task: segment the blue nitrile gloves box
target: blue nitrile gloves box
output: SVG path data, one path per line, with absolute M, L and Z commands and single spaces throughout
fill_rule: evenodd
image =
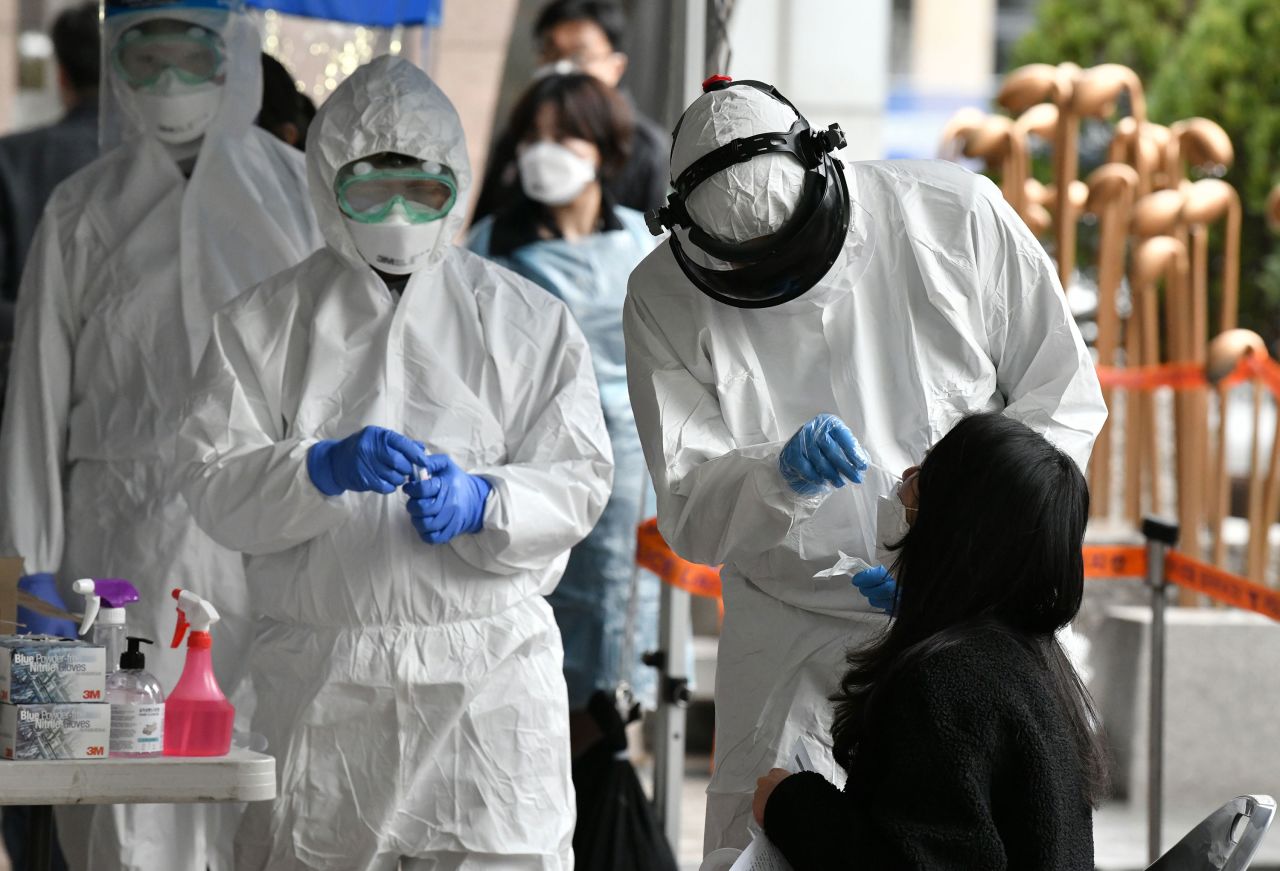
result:
M 0 758 L 7 760 L 55 760 L 107 758 L 111 723 L 111 706 L 104 703 L 64 703 L 60 704 L 0 704 Z
M 104 648 L 87 642 L 50 636 L 11 635 L 0 637 L 0 701 L 12 704 L 37 704 L 103 701 L 106 669 Z
M 104 702 L 105 676 L 105 649 L 86 642 L 49 636 L 0 636 L 0 759 L 88 759 L 105 757 L 109 742 L 110 706 Z

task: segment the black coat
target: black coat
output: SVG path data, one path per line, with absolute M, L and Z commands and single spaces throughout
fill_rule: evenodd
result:
M 11 305 L 15 301 L 26 255 L 45 205 L 55 187 L 63 180 L 98 156 L 97 125 L 97 107 L 95 99 L 74 110 L 54 124 L 0 138 L 0 300 Z
M 97 125 L 97 100 L 96 95 L 54 124 L 0 138 L 0 403 L 4 395 L 10 354 L 14 336 L 17 295 L 26 257 L 47 200 L 59 183 L 98 156 Z
M 985 630 L 904 667 L 884 688 L 871 713 L 843 793 L 816 773 L 800 773 L 782 781 L 771 796 L 765 811 L 765 832 L 798 871 L 856 868 L 871 871 L 961 871 L 1093 871 L 1092 809 L 1086 795 L 1084 767 L 1051 684 L 1047 665 L 1040 654 L 998 630 Z

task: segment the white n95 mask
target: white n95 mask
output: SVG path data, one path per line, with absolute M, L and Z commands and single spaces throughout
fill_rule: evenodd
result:
M 365 223 L 354 220 L 344 214 L 343 219 L 358 251 L 365 261 L 378 270 L 393 275 L 408 275 L 424 267 L 441 242 L 445 220 L 436 220 L 417 224 L 410 222 L 402 206 L 398 202 L 385 220 L 377 223 Z
M 180 81 L 172 71 L 166 71 L 155 84 L 133 92 L 133 99 L 154 135 L 164 143 L 174 145 L 190 142 L 204 135 L 220 108 L 224 90 L 223 86 L 214 82 L 190 85 Z
M 553 206 L 564 205 L 574 200 L 598 176 L 594 165 L 568 148 L 555 142 L 542 141 L 521 148 L 517 161 L 522 188 L 528 197 L 537 202 Z
M 901 500 L 901 493 L 904 482 L 899 481 L 890 494 L 879 496 L 877 507 L 876 532 L 876 562 L 880 565 L 891 566 L 898 552 L 890 548 L 901 543 L 911 528 L 907 517 L 907 509 Z

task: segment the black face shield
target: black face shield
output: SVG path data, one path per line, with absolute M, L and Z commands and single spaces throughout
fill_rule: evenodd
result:
M 796 108 L 771 85 L 748 80 L 733 82 L 718 77 L 703 84 L 706 92 L 731 87 L 754 87 L 793 109 L 798 119 L 787 132 L 761 134 L 729 142 L 697 160 L 680 174 L 667 205 L 647 215 L 650 231 L 659 236 L 666 229 L 687 228 L 689 243 L 716 259 L 732 264 L 732 268 L 720 269 L 702 266 L 690 259 L 676 234 L 671 235 L 671 249 L 679 266 L 694 285 L 716 301 L 742 308 L 762 308 L 781 304 L 804 294 L 826 274 L 841 251 L 850 221 L 849 194 L 841 162 L 830 153 L 846 144 L 843 132 L 834 124 L 824 131 L 814 131 Z M 775 233 L 742 242 L 727 242 L 716 239 L 694 224 L 685 206 L 688 196 L 707 179 L 732 166 L 766 154 L 790 154 L 805 168 L 805 180 L 800 199 L 792 216 Z M 679 135 L 678 123 L 672 139 Z

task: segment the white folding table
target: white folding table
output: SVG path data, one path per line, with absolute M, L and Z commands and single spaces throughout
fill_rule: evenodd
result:
M 160 757 L 148 759 L 111 758 L 79 761 L 0 761 L 0 805 L 33 805 L 32 823 L 28 831 L 30 868 L 47 871 L 51 861 L 52 805 L 138 803 L 241 802 L 271 800 L 276 796 L 275 760 L 271 756 L 235 748 L 222 757 Z

